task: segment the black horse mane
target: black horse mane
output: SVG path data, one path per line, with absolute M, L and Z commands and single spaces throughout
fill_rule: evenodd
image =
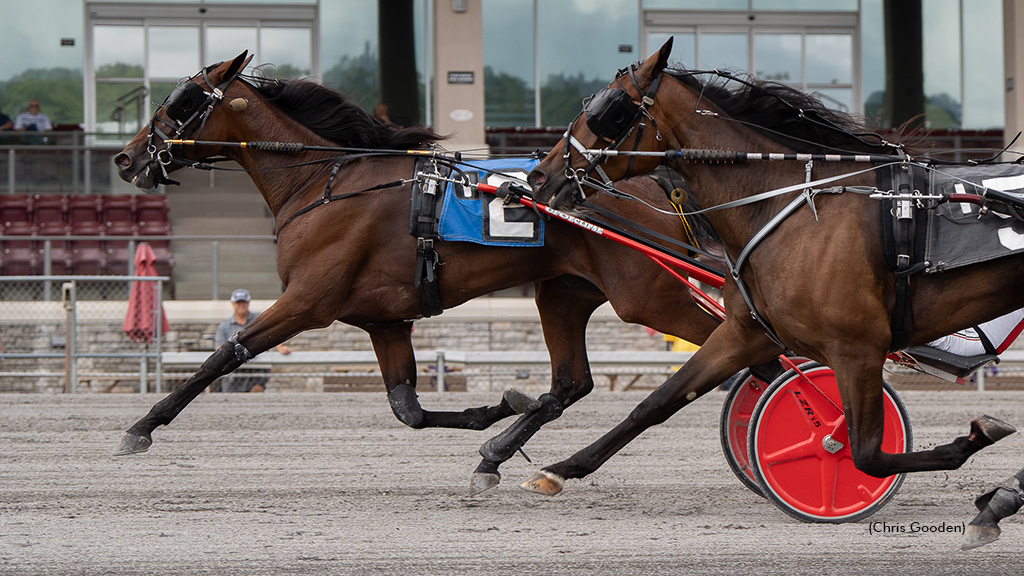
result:
M 665 73 L 676 79 L 722 109 L 728 116 L 745 124 L 769 138 L 797 152 L 809 153 L 830 152 L 855 152 L 881 154 L 894 153 L 894 149 L 884 144 L 881 136 L 875 133 L 851 115 L 829 108 L 812 95 L 782 83 L 745 76 L 741 77 L 717 73 L 710 82 L 703 79 L 708 73 L 682 69 L 666 69 Z
M 445 138 L 424 127 L 403 127 L 385 123 L 365 111 L 357 104 L 335 90 L 308 80 L 285 80 L 246 75 L 245 81 L 261 95 L 262 99 L 272 104 L 291 118 L 325 139 L 344 147 L 387 150 L 400 150 L 421 148 Z

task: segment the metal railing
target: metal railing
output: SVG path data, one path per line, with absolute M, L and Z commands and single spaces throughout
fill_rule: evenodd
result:
M 107 193 L 125 189 L 125 185 L 114 177 L 112 158 L 134 135 L 91 133 L 73 130 L 69 131 L 35 132 L 0 131 L 0 193 L 12 194 L 57 192 L 78 194 Z

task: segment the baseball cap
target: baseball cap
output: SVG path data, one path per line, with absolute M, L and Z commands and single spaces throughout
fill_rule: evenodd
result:
M 247 302 L 251 300 L 250 294 L 247 290 L 243 289 L 237 289 L 232 292 L 230 299 L 231 303 L 242 301 Z

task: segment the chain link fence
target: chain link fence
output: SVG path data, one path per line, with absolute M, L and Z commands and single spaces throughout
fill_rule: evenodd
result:
M 0 278 L 0 392 L 55 392 L 106 391 L 127 386 L 136 391 L 160 391 L 162 333 L 166 328 L 166 321 L 162 313 L 162 291 L 169 278 L 160 276 L 9 276 Z

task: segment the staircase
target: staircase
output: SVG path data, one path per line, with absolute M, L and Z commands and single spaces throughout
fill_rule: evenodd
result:
M 263 199 L 247 175 L 243 173 L 181 169 L 171 177 L 181 181 L 181 187 L 167 187 L 172 228 L 174 236 L 236 236 L 273 235 L 274 221 Z M 276 244 L 270 241 L 232 241 L 225 239 L 218 242 L 219 281 L 217 299 L 226 299 L 235 288 L 247 288 L 255 299 L 275 299 L 281 295 L 281 284 L 276 272 Z M 174 279 L 176 300 L 209 300 L 212 296 L 212 278 L 213 246 L 210 241 L 177 240 L 172 243 L 175 258 Z

